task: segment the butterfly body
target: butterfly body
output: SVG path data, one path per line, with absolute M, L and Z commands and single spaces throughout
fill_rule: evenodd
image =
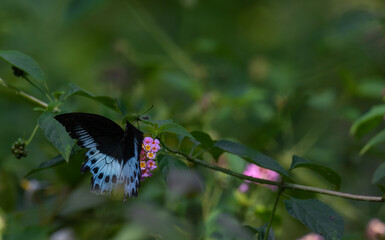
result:
M 93 176 L 91 179 L 91 187 L 94 192 L 101 194 L 105 193 L 109 194 L 118 187 L 124 188 L 125 198 L 137 196 L 140 185 L 141 173 L 139 162 L 141 147 L 143 140 L 143 133 L 127 121 L 124 132 L 121 127 L 112 121 L 99 115 L 84 113 L 69 113 L 55 116 L 55 119 L 63 125 L 72 138 L 77 139 L 80 146 L 89 150 L 85 154 L 86 158 L 81 167 L 81 172 L 90 171 Z

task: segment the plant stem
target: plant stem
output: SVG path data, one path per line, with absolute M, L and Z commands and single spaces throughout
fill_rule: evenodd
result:
M 39 105 L 44 108 L 45 108 L 49 105 L 43 101 L 40 100 L 26 93 L 11 85 L 5 82 L 4 80 L 0 78 L 0 84 L 6 88 L 8 88 L 13 89 L 16 93 L 16 94 L 21 96 L 30 101 Z
M 327 195 L 336 196 L 349 199 L 362 201 L 377 202 L 385 202 L 385 198 L 381 196 L 375 196 L 359 195 L 330 190 L 319 188 L 302 185 L 289 183 L 283 183 L 282 187 L 287 188 L 308 191 L 319 193 Z
M 267 228 L 266 229 L 265 235 L 264 236 L 264 240 L 267 240 L 268 238 L 270 229 L 272 224 L 273 218 L 275 214 L 276 209 L 279 202 L 279 199 L 284 189 L 285 188 L 279 187 L 279 189 L 277 195 L 272 212 L 270 216 L 270 217 Z
M 36 125 L 30 137 L 26 142 L 26 146 L 28 146 L 29 142 L 30 143 L 38 129 L 38 127 L 40 126 Z
M 20 90 L 12 85 L 7 83 L 2 79 L 0 77 L 0 85 L 4 86 L 6 88 L 12 89 L 15 91 L 16 95 L 19 95 L 28 100 L 40 106 L 46 110 L 48 106 L 49 105 L 45 102 L 39 99 Z M 52 101 L 52 100 L 48 93 L 41 92 L 50 100 L 51 103 Z M 60 110 L 58 107 L 54 107 L 53 112 L 60 112 Z M 28 81 L 29 81 L 27 77 L 26 79 Z M 37 88 L 36 85 L 35 87 Z M 40 91 L 42 91 L 41 89 Z
M 21 96 L 30 101 L 39 105 L 44 108 L 45 108 L 49 105 L 43 101 L 40 100 L 22 91 L 16 91 L 16 94 Z
M 49 93 L 46 92 L 32 82 L 28 77 L 23 75 L 22 78 L 23 78 L 28 82 L 34 87 L 38 90 L 45 96 L 47 97 L 50 102 L 52 102 L 52 100 L 50 96 L 49 97 Z
M 371 196 L 350 194 L 337 191 L 329 190 L 321 188 L 307 186 L 303 185 L 288 183 L 280 182 L 276 182 L 268 180 L 247 176 L 213 164 L 204 161 L 199 159 L 190 157 L 182 152 L 176 151 L 171 149 L 161 141 L 161 143 L 167 151 L 179 155 L 183 157 L 189 161 L 206 167 L 244 180 L 247 180 L 253 182 L 277 186 L 283 189 L 287 188 L 307 191 L 324 194 L 332 196 L 336 196 L 348 199 L 356 200 L 360 201 L 379 202 L 385 202 L 385 198 L 381 196 Z

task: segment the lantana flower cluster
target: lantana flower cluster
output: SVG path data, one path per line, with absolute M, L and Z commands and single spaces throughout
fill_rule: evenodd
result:
M 160 143 L 158 139 L 154 139 L 150 137 L 145 137 L 143 141 L 142 148 L 140 155 L 140 166 L 142 174 L 142 179 L 143 181 L 145 177 L 151 177 L 152 175 L 151 171 L 157 168 L 156 162 L 153 160 L 156 158 L 156 154 L 160 149 Z
M 259 178 L 276 182 L 280 180 L 280 175 L 276 172 L 259 166 L 254 164 L 248 164 L 245 169 L 243 173 L 244 175 L 252 177 Z M 246 180 L 245 181 L 245 182 L 240 185 L 238 189 L 242 192 L 244 192 L 248 191 L 250 181 Z M 268 185 L 262 184 L 265 186 L 271 189 L 272 190 L 276 190 L 277 188 L 276 186 L 272 185 Z

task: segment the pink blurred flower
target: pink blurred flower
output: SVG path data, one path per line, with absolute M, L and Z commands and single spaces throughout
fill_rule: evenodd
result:
M 238 190 L 242 192 L 247 192 L 249 188 L 249 187 L 248 183 L 243 183 L 239 186 Z
M 302 237 L 296 240 L 324 240 L 324 239 L 321 235 L 314 233 L 310 233 L 306 235 L 305 235 Z
M 366 239 L 371 240 L 384 239 L 385 237 L 385 224 L 379 219 L 375 218 L 371 220 L 370 220 L 366 228 Z
M 244 175 L 252 177 L 259 178 L 276 182 L 280 180 L 280 175 L 276 172 L 259 166 L 254 164 L 248 164 L 245 169 L 243 173 Z M 243 185 L 251 182 L 247 180 L 244 181 L 247 182 L 240 185 L 239 189 L 242 193 L 248 191 L 248 186 Z M 277 186 L 264 184 L 263 185 L 273 190 L 277 190 Z

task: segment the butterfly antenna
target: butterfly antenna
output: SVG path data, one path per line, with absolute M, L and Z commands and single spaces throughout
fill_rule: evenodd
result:
M 125 115 L 126 116 L 123 109 L 119 103 L 116 97 L 115 98 L 116 104 L 118 108 L 124 119 L 125 119 Z
M 150 105 L 152 106 L 147 110 L 141 114 L 135 119 L 134 118 L 133 122 L 136 122 L 138 126 L 139 129 L 139 120 L 141 120 L 141 116 L 148 112 L 152 109 L 154 105 Z
M 141 114 L 140 114 L 138 118 L 140 119 L 140 117 L 150 111 L 154 106 L 155 105 L 151 105 L 151 107 L 147 110 Z

